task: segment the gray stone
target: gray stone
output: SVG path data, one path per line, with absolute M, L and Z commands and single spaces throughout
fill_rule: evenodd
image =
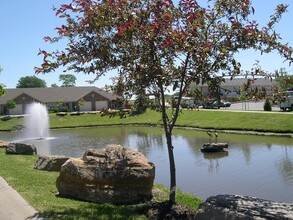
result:
M 20 143 L 9 143 L 7 147 L 6 148 L 6 154 L 16 154 L 29 155 L 33 155 L 37 153 L 36 147 L 32 144 Z
M 282 203 L 271 201 L 261 199 L 253 197 L 236 195 L 218 195 L 207 198 L 206 202 L 201 204 L 195 218 L 197 220 L 204 220 L 208 219 L 213 220 L 260 220 L 269 219 L 274 220 L 286 220 L 293 219 L 293 204 Z
M 59 171 L 61 170 L 61 166 L 69 159 L 69 157 L 60 155 L 51 155 L 49 156 L 39 156 L 39 157 L 36 163 L 34 168 L 39 170 L 54 171 Z
M 88 149 L 81 158 L 72 158 L 66 161 L 64 165 L 61 168 L 60 175 L 57 179 L 56 184 L 60 196 L 68 197 L 86 201 L 101 203 L 126 204 L 132 204 L 138 202 L 149 200 L 152 198 L 152 190 L 155 173 L 155 169 L 154 164 L 148 161 L 146 157 L 135 149 L 127 148 L 117 145 L 108 145 L 106 149 L 100 150 Z
M 56 115 L 59 116 L 66 116 L 68 114 L 65 112 L 57 112 Z

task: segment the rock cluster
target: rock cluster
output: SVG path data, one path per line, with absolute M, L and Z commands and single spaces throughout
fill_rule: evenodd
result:
M 202 203 L 196 215 L 196 220 L 204 220 L 208 219 L 219 220 L 225 219 L 226 220 L 263 220 L 268 219 L 281 220 L 285 220 L 293 219 L 293 204 L 280 203 L 272 201 L 264 200 L 258 198 L 246 196 L 232 195 L 218 195 L 207 198 L 206 202 Z
M 152 190 L 155 173 L 155 167 L 153 163 L 149 162 L 143 154 L 134 149 L 122 147 L 121 145 L 108 145 L 106 149 L 100 150 L 88 149 L 81 158 L 71 158 L 65 162 L 61 168 L 60 175 L 57 179 L 56 184 L 60 196 L 68 197 L 81 200 L 100 203 L 127 204 L 131 204 L 142 201 L 150 200 L 152 196 Z

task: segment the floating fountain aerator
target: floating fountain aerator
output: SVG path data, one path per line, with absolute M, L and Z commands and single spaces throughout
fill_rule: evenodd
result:
M 32 139 L 45 139 L 50 136 L 49 135 L 49 121 L 48 112 L 46 106 L 40 103 L 33 103 L 29 105 L 28 104 L 26 111 L 27 117 L 25 117 L 24 126 L 25 126 L 25 130 L 24 132 L 25 138 Z

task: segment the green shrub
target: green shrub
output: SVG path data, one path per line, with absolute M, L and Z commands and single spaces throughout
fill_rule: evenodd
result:
M 1 118 L 1 121 L 7 121 L 13 118 L 10 116 L 5 116 Z
M 266 99 L 264 105 L 264 111 L 272 111 L 272 105 L 269 99 Z

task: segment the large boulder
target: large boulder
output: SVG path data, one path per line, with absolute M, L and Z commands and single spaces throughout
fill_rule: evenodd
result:
M 33 155 L 37 153 L 37 149 L 36 148 L 33 144 L 19 143 L 9 143 L 7 147 L 6 148 L 6 154 L 16 154 L 29 155 Z
M 218 195 L 207 198 L 206 202 L 201 204 L 195 218 L 197 220 L 204 220 L 208 219 L 219 220 L 225 219 L 226 220 L 263 220 L 268 219 L 281 220 L 285 220 L 293 219 L 293 204 L 281 203 L 272 201 L 264 200 L 258 198 L 246 196 L 234 195 Z
M 36 163 L 34 168 L 39 170 L 54 171 L 60 171 L 61 169 L 61 167 L 70 157 L 59 155 L 54 155 L 46 156 L 42 155 L 41 157 L 40 155 Z
M 121 145 L 108 145 L 106 149 L 100 150 L 88 149 L 81 158 L 72 158 L 66 161 L 64 165 L 61 168 L 60 175 L 57 179 L 56 184 L 60 196 L 68 197 L 86 201 L 101 203 L 126 204 L 131 204 L 143 201 L 150 200 L 152 196 L 152 190 L 155 173 L 155 167 L 153 163 L 149 162 L 143 154 L 134 149 L 122 147 Z

